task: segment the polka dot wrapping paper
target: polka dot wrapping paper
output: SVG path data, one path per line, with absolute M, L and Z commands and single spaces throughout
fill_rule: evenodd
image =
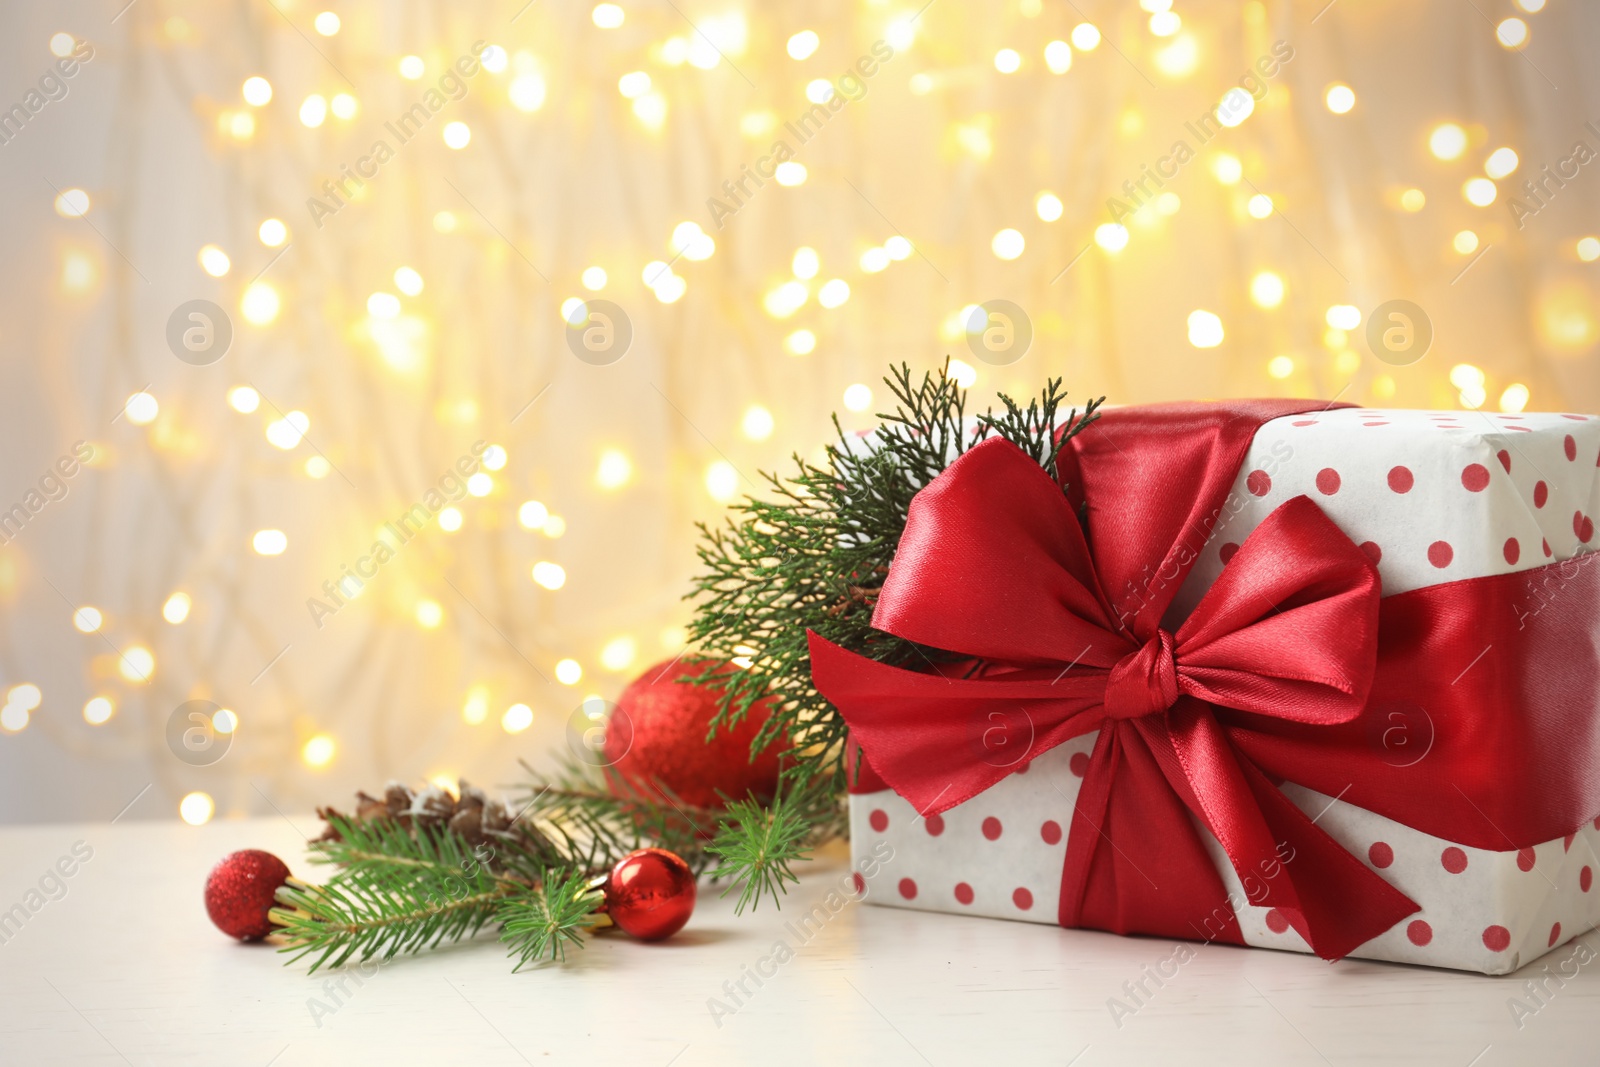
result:
M 1163 625 L 1176 629 L 1245 538 L 1276 507 L 1300 493 L 1310 496 L 1377 564 L 1385 595 L 1473 577 L 1525 571 L 1585 556 L 1594 546 L 1595 516 L 1600 515 L 1600 418 L 1577 415 L 1342 409 L 1272 420 L 1259 429 L 1227 499 L 1227 513 L 1180 590 Z M 1600 816 L 1568 836 L 1518 850 L 1493 852 L 1435 837 L 1317 791 L 1286 783 L 1283 792 L 1344 847 L 1420 905 L 1421 911 L 1361 946 L 1352 956 L 1500 974 L 1512 971 L 1600 924 L 1600 889 L 1595 889 Z M 852 847 L 858 864 L 886 844 L 894 851 L 867 888 L 865 900 L 882 905 L 1055 924 L 1072 811 L 1096 735 L 1090 733 L 1045 752 L 972 800 L 927 819 L 890 790 L 850 796 Z M 1249 905 L 1250 889 L 1228 863 L 1221 845 L 1200 829 L 1234 903 L 1244 939 L 1251 946 L 1308 952 L 1309 947 L 1276 911 Z M 1406 723 L 1384 759 L 1424 759 L 1431 731 L 1426 723 Z M 1546 581 L 1504 610 L 1537 613 L 1563 590 Z

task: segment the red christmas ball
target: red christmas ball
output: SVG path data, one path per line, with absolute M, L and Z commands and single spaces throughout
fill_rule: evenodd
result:
M 683 803 L 704 808 L 721 807 L 720 792 L 735 800 L 751 795 L 765 802 L 776 793 L 783 743 L 773 742 L 752 761 L 749 748 L 770 715 L 771 699 L 758 702 L 735 728 L 721 727 L 708 742 L 709 725 L 718 711 L 721 687 L 715 683 L 693 684 L 675 680 L 682 676 L 738 670 L 731 664 L 685 664 L 668 661 L 649 668 L 623 691 L 606 727 L 604 753 L 611 770 L 635 789 L 649 792 L 657 781 Z
M 646 848 L 629 853 L 613 867 L 604 888 L 607 913 L 618 926 L 632 936 L 647 941 L 662 940 L 677 932 L 688 922 L 694 908 L 697 891 L 695 879 L 687 863 L 675 853 L 660 848 Z
M 210 920 L 223 932 L 242 941 L 260 940 L 275 929 L 268 917 L 268 910 L 274 906 L 274 894 L 290 877 L 290 870 L 281 860 L 267 852 L 253 849 L 235 852 L 226 857 L 210 872 L 205 887 L 205 903 Z

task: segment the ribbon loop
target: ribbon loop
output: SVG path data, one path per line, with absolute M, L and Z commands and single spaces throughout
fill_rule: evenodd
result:
M 1179 697 L 1173 635 L 1168 630 L 1158 629 L 1157 633 L 1139 649 L 1122 658 L 1111 670 L 1107 678 L 1104 702 L 1106 715 L 1112 719 L 1129 719 L 1166 711 Z

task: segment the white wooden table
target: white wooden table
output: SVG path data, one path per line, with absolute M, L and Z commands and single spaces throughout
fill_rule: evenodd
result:
M 360 986 L 347 978 L 342 992 L 264 947 L 233 944 L 209 925 L 201 900 L 204 877 L 217 858 L 242 846 L 268 848 L 307 876 L 300 835 L 283 818 L 192 827 L 172 822 L 0 828 L 0 911 L 11 909 L 80 841 L 94 852 L 0 949 L 0 1063 L 176 1064 L 297 1067 L 314 1064 L 442 1065 L 593 1064 L 965 1064 L 972 1063 L 1297 1065 L 1411 1063 L 1467 1066 L 1600 1063 L 1600 957 L 1559 988 L 1547 980 L 1546 1006 L 1517 1026 L 1507 1004 L 1542 967 L 1568 957 L 1564 949 L 1505 979 L 1355 961 L 1332 965 L 1294 954 L 1205 946 L 1130 1017 L 1114 1020 L 1107 1001 L 1172 952 L 1167 942 L 850 904 L 803 945 L 783 925 L 817 901 L 845 870 L 840 855 L 820 859 L 785 907 L 735 919 L 729 902 L 704 894 L 690 927 L 667 944 L 647 945 L 604 935 L 563 966 L 515 974 L 492 938 L 386 964 Z M 707 1002 L 768 952 L 780 936 L 799 946 L 795 956 L 727 1018 L 713 1020 Z M 316 1018 L 311 1001 L 333 1010 Z

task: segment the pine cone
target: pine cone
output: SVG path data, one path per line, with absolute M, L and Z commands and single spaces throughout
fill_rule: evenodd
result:
M 459 795 L 453 797 L 446 789 L 430 784 L 417 794 L 400 782 L 388 782 L 382 800 L 358 791 L 355 823 L 394 820 L 413 833 L 417 828 L 445 828 L 461 837 L 476 850 L 495 839 L 512 841 L 537 855 L 556 855 L 556 849 L 545 836 L 528 824 L 517 824 L 503 801 L 489 798 L 484 790 L 461 779 L 458 785 Z M 339 840 L 339 835 L 331 821 L 333 817 L 349 819 L 334 808 L 317 808 L 318 816 L 330 823 L 317 840 Z M 491 844 L 486 864 L 496 868 Z

